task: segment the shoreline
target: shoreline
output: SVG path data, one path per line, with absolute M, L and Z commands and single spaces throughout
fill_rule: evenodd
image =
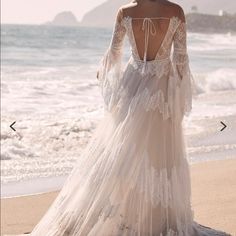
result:
M 59 192 L 62 187 L 64 183 L 68 176 L 69 175 L 64 175 L 66 176 L 58 176 L 39 178 L 32 179 L 20 181 L 21 182 L 12 182 L 1 184 L 1 194 L 0 198 L 1 200 L 6 199 L 18 198 L 23 197 L 32 196 L 50 193 L 53 192 Z M 217 161 L 232 160 L 236 160 L 236 158 L 223 158 L 225 159 L 204 160 L 194 161 L 189 163 L 190 168 L 196 164 L 213 162 Z
M 191 171 L 192 195 L 192 207 L 194 211 L 194 218 L 196 222 L 211 228 L 224 231 L 233 235 L 236 235 L 236 159 L 227 159 L 229 160 L 212 161 L 197 163 L 190 165 Z M 1 215 L 1 230 L 2 234 L 23 234 L 31 231 L 36 224 L 45 213 L 57 195 L 59 191 L 52 191 L 54 192 L 35 194 L 28 196 L 15 197 L 3 199 L 1 199 L 2 208 Z
M 38 178 L 16 182 L 11 182 L 3 184 L 1 184 L 1 199 L 8 199 L 22 197 L 35 195 L 44 194 L 52 192 L 59 191 L 61 188 L 67 177 L 67 175 L 65 176 L 58 176 L 52 177 Z

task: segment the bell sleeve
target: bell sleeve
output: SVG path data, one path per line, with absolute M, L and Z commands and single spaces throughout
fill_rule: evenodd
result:
M 113 32 L 111 42 L 100 63 L 97 79 L 98 79 L 101 90 L 102 95 L 104 99 L 105 105 L 105 110 L 110 111 L 115 104 L 116 100 L 118 87 L 122 72 L 121 63 L 122 65 L 123 44 L 126 31 L 125 25 L 124 25 L 122 20 L 123 16 L 122 10 L 119 9 L 113 29 Z
M 173 49 L 174 47 L 172 58 L 172 70 L 169 83 L 169 97 L 170 109 L 172 114 L 176 119 L 181 120 L 183 119 L 184 115 L 188 116 L 192 109 L 192 100 L 195 87 L 195 83 L 192 74 L 190 70 L 189 62 L 189 58 L 187 50 L 187 39 L 186 26 L 186 22 L 179 20 L 179 22 L 173 37 Z

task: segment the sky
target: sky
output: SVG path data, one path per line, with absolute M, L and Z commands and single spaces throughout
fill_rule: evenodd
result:
M 74 13 L 78 20 L 81 20 L 82 16 L 89 10 L 106 1 L 107 0 L 1 0 L 1 23 L 6 23 L 29 24 L 40 24 L 52 20 L 57 13 L 64 11 L 71 11 Z

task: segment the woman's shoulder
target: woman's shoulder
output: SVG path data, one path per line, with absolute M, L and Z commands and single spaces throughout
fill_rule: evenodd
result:
M 183 9 L 179 4 L 169 1 L 164 1 L 162 6 L 165 13 L 164 13 L 167 17 L 171 17 L 175 16 L 182 20 L 180 21 L 185 21 L 185 14 Z M 140 11 L 140 7 L 138 7 L 137 1 L 134 0 L 127 4 L 121 6 L 118 10 L 118 14 L 120 17 L 121 18 L 125 16 L 136 15 L 135 13 L 138 11 L 139 13 Z M 157 16 L 158 15 L 161 13 L 157 12 Z
M 135 0 L 130 2 L 126 4 L 125 4 L 120 7 L 121 9 L 126 10 L 131 9 L 137 6 L 137 2 Z
M 185 16 L 184 9 L 178 4 L 170 1 L 166 1 L 166 3 L 169 8 L 170 14 L 173 16 L 175 16 L 179 18 L 183 21 L 185 21 Z
M 137 6 L 137 2 L 135 1 L 131 1 L 130 3 L 123 5 L 118 9 L 118 12 L 122 13 L 122 15 L 129 15 Z
M 135 1 L 133 1 L 129 3 L 121 6 L 121 7 L 118 8 L 117 15 L 117 19 L 121 20 L 122 18 L 128 15 L 129 15 L 129 13 L 132 9 L 133 8 L 136 6 Z

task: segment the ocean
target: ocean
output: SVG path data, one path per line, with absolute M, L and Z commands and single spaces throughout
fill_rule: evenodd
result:
M 90 139 L 96 126 L 103 116 L 103 102 L 96 77 L 96 73 L 101 59 L 110 42 L 112 29 L 77 27 L 59 27 L 43 25 L 2 25 L 1 34 L 1 134 L 1 169 L 2 197 L 6 197 L 50 191 L 60 188 L 67 175 L 70 173 L 78 158 L 83 158 L 79 155 Z M 191 70 L 198 88 L 198 94 L 193 103 L 193 109 L 191 115 L 183 120 L 187 143 L 187 149 L 190 163 L 231 158 L 236 158 L 236 35 L 231 33 L 223 34 L 202 34 L 188 32 L 188 48 Z M 127 41 L 125 47 L 124 61 L 128 60 L 130 51 Z M 221 121 L 227 125 L 227 129 L 220 131 L 222 126 Z M 14 132 L 9 126 L 15 121 Z

